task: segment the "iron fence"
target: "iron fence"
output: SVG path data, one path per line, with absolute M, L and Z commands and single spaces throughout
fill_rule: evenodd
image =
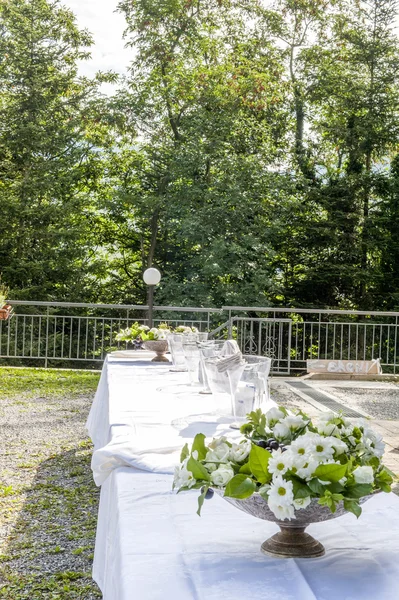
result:
M 13 315 L 8 321 L 0 321 L 0 358 L 6 359 L 9 364 L 50 365 L 54 362 L 58 364 L 89 363 L 95 364 L 102 362 L 108 352 L 126 347 L 125 343 L 117 342 L 115 338 L 119 331 L 130 326 L 136 321 L 142 324 L 147 324 L 148 306 L 42 302 L 19 301 L 9 301 L 13 308 Z M 173 326 L 180 324 L 197 327 L 201 331 L 210 330 L 214 325 L 214 316 L 221 313 L 216 309 L 162 306 L 154 306 L 154 326 L 164 321 Z
M 324 309 L 310 309 L 255 307 L 224 307 L 220 309 L 191 307 L 154 306 L 154 326 L 164 321 L 173 326 L 180 324 L 195 326 L 201 331 L 210 331 L 213 337 L 236 338 L 243 353 L 268 355 L 273 358 L 273 373 L 278 374 L 292 374 L 305 371 L 307 359 L 346 360 L 373 360 L 379 358 L 384 371 L 396 373 L 399 354 L 398 323 L 399 312 L 336 311 Z M 20 301 L 11 301 L 14 313 L 8 321 L 0 321 L 0 356 L 3 364 L 77 366 L 98 366 L 108 352 L 125 347 L 125 343 L 119 343 L 114 339 L 118 331 L 129 326 L 134 322 L 147 323 L 148 306 Z
M 288 365 L 287 372 L 305 371 L 307 359 L 319 359 L 339 362 L 343 360 L 356 361 L 368 361 L 380 359 L 384 372 L 397 373 L 399 350 L 398 322 L 399 312 L 336 311 L 325 309 L 274 308 L 223 307 L 228 315 L 227 325 L 232 333 L 238 313 L 246 313 L 245 317 L 240 317 L 241 343 L 245 348 L 256 341 L 255 350 L 262 348 L 270 334 L 270 329 L 265 328 L 266 323 L 275 323 L 272 330 L 279 333 L 273 335 L 275 371 L 280 372 Z M 290 334 L 282 333 L 280 324 L 287 318 L 290 322 Z M 256 319 L 252 314 L 257 313 Z M 265 315 L 260 319 L 259 314 Z

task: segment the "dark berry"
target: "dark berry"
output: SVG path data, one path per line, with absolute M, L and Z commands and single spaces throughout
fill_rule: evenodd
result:
M 280 447 L 281 452 L 283 452 L 287 451 L 287 448 L 283 445 L 278 446 Z
M 255 442 L 255 446 L 256 444 L 257 446 L 262 448 L 265 449 L 268 447 L 268 443 L 266 441 L 262 440 Z
M 269 441 L 269 448 L 272 450 L 277 450 L 280 446 L 279 442 L 276 440 L 273 440 Z
M 214 495 L 214 490 L 212 488 L 208 488 L 208 489 L 205 495 L 205 499 L 211 499 Z M 205 487 L 202 487 L 201 489 L 201 493 L 204 493 L 205 489 Z

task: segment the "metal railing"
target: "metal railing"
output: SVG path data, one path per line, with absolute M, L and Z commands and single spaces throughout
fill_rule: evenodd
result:
M 240 331 L 239 335 L 243 347 L 251 346 L 254 353 L 261 352 L 270 333 L 264 328 L 267 322 L 274 322 L 275 332 L 287 318 L 291 321 L 290 332 L 272 336 L 275 352 L 274 368 L 275 372 L 283 372 L 286 365 L 288 373 L 306 370 L 306 360 L 311 359 L 321 359 L 339 362 L 343 360 L 358 361 L 367 361 L 380 359 L 384 372 L 396 373 L 398 369 L 399 347 L 398 324 L 399 312 L 358 311 L 317 309 L 276 308 L 266 307 L 222 307 L 228 314 L 228 322 L 232 333 L 235 322 Z M 239 317 L 235 316 L 241 312 L 251 316 L 254 312 L 265 315 L 261 318 L 249 316 Z
M 384 372 L 397 373 L 399 359 L 398 312 L 339 311 L 324 309 L 307 309 L 264 307 L 233 307 L 213 308 L 154 306 L 154 326 L 164 321 L 173 326 L 180 324 L 195 326 L 201 331 L 211 331 L 211 337 L 236 338 L 242 351 L 248 354 L 264 354 L 273 358 L 273 372 L 277 374 L 293 374 L 306 370 L 306 359 L 351 360 L 373 360 L 380 357 Z M 8 301 L 13 307 L 14 315 L 8 320 L 0 321 L 0 356 L 2 363 L 50 366 L 98 365 L 110 351 L 126 347 L 124 343 L 116 342 L 115 337 L 118 331 L 129 326 L 134 322 L 146 323 L 148 306 L 24 301 Z
M 9 301 L 13 308 L 13 317 L 6 321 L 0 321 L 0 357 L 13 364 L 23 363 L 32 365 L 41 364 L 46 367 L 55 362 L 68 364 L 77 363 L 101 363 L 108 352 L 126 347 L 126 343 L 118 343 L 115 339 L 116 334 L 122 329 L 129 327 L 135 322 L 147 324 L 148 306 L 49 302 L 12 301 Z M 173 326 L 180 324 L 197 327 L 201 331 L 210 330 L 213 325 L 212 316 L 221 314 L 219 309 L 186 307 L 154 306 L 154 326 L 162 322 L 166 322 Z

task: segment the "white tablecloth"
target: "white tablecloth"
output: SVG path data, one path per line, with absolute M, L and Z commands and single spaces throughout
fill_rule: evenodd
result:
M 176 494 L 171 491 L 172 475 L 148 472 L 129 467 L 120 467 L 112 469 L 102 485 L 93 574 L 103 593 L 104 600 L 218 600 L 225 598 L 231 600 L 390 600 L 399 599 L 399 498 L 391 494 L 381 494 L 364 505 L 363 514 L 359 520 L 350 514 L 335 520 L 310 526 L 309 531 L 326 546 L 326 556 L 318 559 L 274 559 L 260 553 L 260 544 L 277 530 L 276 525 L 257 519 L 237 510 L 218 496 L 204 503 L 201 519 L 196 515 L 197 491 Z M 146 427 L 153 433 L 155 424 L 161 431 L 173 423 L 178 436 L 190 436 L 198 425 L 202 430 L 207 424 L 189 418 L 185 427 L 185 415 L 206 413 L 211 407 L 211 397 L 189 394 L 184 382 L 187 375 L 170 373 L 167 366 L 134 366 L 132 362 L 109 361 L 105 364 L 100 385 L 88 422 L 89 431 L 97 450 L 112 442 L 119 429 L 126 427 L 141 434 Z

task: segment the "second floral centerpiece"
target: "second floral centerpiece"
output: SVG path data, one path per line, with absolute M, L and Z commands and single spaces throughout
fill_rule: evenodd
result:
M 362 511 L 361 504 L 374 493 L 391 491 L 392 474 L 381 462 L 384 449 L 382 438 L 370 428 L 366 421 L 351 422 L 343 416 L 324 412 L 315 424 L 304 412 L 291 413 L 279 406 L 264 414 L 259 410 L 248 415 L 248 421 L 240 428 L 244 438 L 239 441 L 230 441 L 224 437 L 212 440 L 207 446 L 203 433 L 196 436 L 190 450 L 187 445 L 182 450 L 180 466 L 175 469 L 174 488 L 179 491 L 200 488 L 198 515 L 205 500 L 213 496 L 213 488 L 228 501 L 237 507 L 262 519 L 276 521 L 282 531 L 263 543 L 262 548 L 266 553 L 282 556 L 321 556 L 324 552 L 322 545 L 303 531 L 310 522 L 327 520 L 348 511 L 359 517 Z

